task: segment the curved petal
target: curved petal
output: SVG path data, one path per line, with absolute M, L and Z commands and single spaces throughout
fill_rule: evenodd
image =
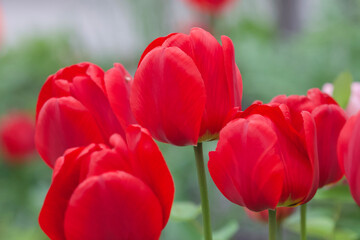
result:
M 293 124 L 297 131 L 301 131 L 303 121 L 301 116 L 301 112 L 303 111 L 307 111 L 311 113 L 318 105 L 317 105 L 306 96 L 294 95 L 287 97 L 284 95 L 279 95 L 281 96 L 274 97 L 271 101 L 270 103 L 275 103 L 284 104 L 289 108 L 290 112 L 290 118 Z
M 113 68 L 109 70 L 105 73 L 105 82 L 107 94 L 110 104 L 115 114 L 123 129 L 125 129 L 130 124 L 136 123 L 135 119 L 131 111 L 130 106 L 129 97 L 130 99 L 130 92 L 131 86 L 133 81 L 131 76 L 121 64 L 115 63 Z
M 359 172 L 360 148 L 359 149 L 360 141 L 360 111 L 357 114 L 349 118 L 340 133 L 337 147 L 340 166 L 341 166 L 349 183 L 350 188 L 353 198 L 360 207 L 360 176 Z
M 130 153 L 132 157 L 131 162 L 133 174 L 139 178 L 150 187 L 157 197 L 162 207 L 163 217 L 163 227 L 165 227 L 169 217 L 171 208 L 174 198 L 174 183 L 172 177 L 164 159 L 158 147 L 147 131 L 139 126 L 132 125 L 127 128 L 127 141 Z
M 209 168 L 210 174 L 220 191 L 231 201 L 235 203 L 246 207 L 254 211 L 259 211 L 270 208 L 274 209 L 278 204 L 282 191 L 284 179 L 284 173 L 282 163 L 274 148 L 277 141 L 277 137 L 264 117 L 257 115 L 248 120 L 244 119 L 236 119 L 227 124 L 220 132 L 220 137 L 216 151 L 210 153 Z
M 304 111 L 301 113 L 303 120 L 303 132 L 305 141 L 305 145 L 308 156 L 308 163 L 311 167 L 310 173 L 306 172 L 301 173 L 301 169 L 295 169 L 296 174 L 301 174 L 295 176 L 298 176 L 298 181 L 301 185 L 300 179 L 304 179 L 311 180 L 311 184 L 307 186 L 309 189 L 307 194 L 302 203 L 305 203 L 311 200 L 315 194 L 318 188 L 319 184 L 319 166 L 318 153 L 317 140 L 316 127 L 314 119 L 309 112 Z M 302 181 L 302 184 L 306 185 L 307 181 Z
M 273 124 L 270 124 L 278 137 L 278 141 L 276 147 L 284 166 L 284 175 L 285 177 L 282 195 L 280 201 L 280 205 L 289 206 L 299 203 L 307 196 L 309 196 L 310 189 L 313 189 L 314 183 L 314 167 L 315 149 L 314 144 L 316 144 L 315 137 L 315 123 L 311 116 L 308 118 L 309 113 L 305 111 L 303 112 L 308 114 L 304 117 L 302 113 L 297 115 L 297 128 L 300 132 L 295 129 L 291 121 L 294 119 L 290 117 L 289 109 L 286 104 L 274 105 L 276 106 L 254 104 L 241 114 L 241 117 L 248 118 L 255 114 L 259 114 L 267 118 Z M 316 160 L 317 158 L 317 151 L 316 153 Z
M 337 157 L 337 142 L 340 132 L 346 121 L 346 115 L 344 111 L 339 106 L 332 104 L 330 105 L 326 104 L 316 108 L 312 113 L 316 125 L 318 153 L 319 155 L 319 188 L 325 185 L 336 182 L 342 178 L 343 174 L 340 168 Z
M 65 239 L 63 224 L 66 210 L 68 203 L 73 192 L 81 180 L 81 169 L 84 168 L 83 163 L 90 157 L 89 153 L 95 150 L 99 150 L 98 146 L 94 145 L 91 145 L 86 148 L 78 148 L 74 149 L 64 156 L 60 162 L 57 162 L 55 170 L 53 174 L 53 180 L 44 202 L 44 203 L 39 216 L 39 223 L 44 232 L 48 235 L 50 239 L 57 240 L 61 240 Z
M 72 82 L 75 77 L 90 77 L 103 91 L 105 90 L 104 79 L 104 74 L 103 70 L 96 65 L 88 62 L 85 62 L 73 65 L 61 69 L 53 75 L 50 75 L 44 84 L 39 94 L 36 110 L 36 120 L 42 107 L 46 101 L 53 97 L 59 98 L 61 97 L 70 96 L 70 86 Z
M 36 126 L 35 139 L 36 148 L 43 159 L 52 168 L 57 158 L 63 154 L 66 149 L 73 147 L 85 146 L 91 143 L 99 143 L 104 141 L 96 123 L 90 112 L 80 103 L 72 97 L 63 97 L 59 99 L 53 98 L 47 101 L 42 108 L 39 114 Z
M 190 37 L 194 54 L 193 59 L 200 73 L 205 85 L 206 91 L 206 103 L 199 136 L 218 134 L 226 118 L 228 111 L 234 107 L 229 99 L 228 79 L 225 72 L 223 48 L 211 34 L 204 30 L 199 28 L 194 28 L 191 30 Z
M 329 95 L 321 91 L 321 90 L 317 88 L 315 88 L 308 90 L 307 95 L 307 97 L 317 106 L 319 106 L 323 104 L 333 104 L 338 105 L 338 103 Z
M 113 150 L 107 149 L 102 149 L 104 150 L 93 152 L 91 155 L 91 157 L 90 161 L 88 165 L 88 170 L 86 175 L 86 179 L 87 178 L 94 176 L 98 176 L 105 173 L 109 172 L 122 171 L 129 173 L 133 172 L 127 158 Z
M 101 68 L 94 64 L 89 62 L 83 62 L 81 63 L 75 64 L 64 68 L 59 70 L 58 72 L 53 75 L 54 76 L 54 80 L 66 80 L 70 82 L 72 82 L 75 77 L 88 77 L 92 79 L 103 91 L 105 90 L 104 77 L 104 72 Z
M 108 239 L 108 240 L 123 239 L 141 240 L 146 239 L 152 240 L 159 239 L 162 228 L 162 216 L 160 204 L 153 192 L 140 180 L 124 172 L 112 172 L 98 176 L 89 178 L 79 185 L 72 195 L 66 213 L 64 224 L 66 239 L 71 240 L 85 239 L 89 240 Z
M 136 72 L 131 92 L 130 100 L 131 108 L 136 119 L 140 124 L 149 130 L 153 137 L 160 141 L 180 145 L 196 144 L 198 139 L 201 120 L 204 110 L 206 98 L 204 84 L 200 74 L 192 59 L 179 49 L 174 47 L 166 48 L 158 47 L 147 54 L 140 65 Z
M 235 62 L 235 53 L 233 44 L 230 38 L 226 36 L 222 36 L 221 39 L 223 47 L 224 60 L 224 64 L 226 76 L 227 77 L 228 89 L 231 105 L 234 107 L 241 107 L 242 93 L 243 87 L 242 82 L 242 78 L 239 70 Z
M 172 33 L 164 37 L 160 37 L 152 41 L 147 47 L 144 51 L 140 58 L 138 65 L 138 67 L 139 67 L 142 61 L 148 53 L 157 47 L 162 46 L 162 45 L 166 40 L 172 36 L 178 34 L 176 33 Z
M 105 143 L 108 143 L 108 140 L 112 134 L 117 133 L 123 136 L 125 136 L 124 130 L 122 128 L 113 112 L 109 102 L 104 93 L 90 78 L 86 77 L 77 77 L 73 79 L 73 83 L 70 88 L 72 95 L 84 105 L 88 110 L 91 114 L 95 120 L 100 131 L 103 136 L 103 139 L 106 139 Z

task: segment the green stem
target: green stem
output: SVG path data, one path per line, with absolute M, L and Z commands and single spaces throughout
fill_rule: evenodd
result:
M 276 222 L 276 209 L 274 210 L 269 209 L 268 211 L 269 219 L 268 217 L 269 221 L 269 225 L 268 223 L 269 229 L 269 240 L 276 240 L 277 225 Z
M 206 240 L 212 240 L 211 224 L 210 215 L 209 201 L 208 198 L 207 186 L 205 170 L 203 152 L 202 143 L 198 143 L 197 146 L 194 146 L 195 157 L 196 161 L 198 179 L 201 197 L 201 203 L 203 220 L 204 238 Z
M 278 240 L 282 240 L 283 232 L 282 222 L 280 221 L 278 221 L 277 224 L 277 236 Z
M 307 239 L 306 234 L 306 209 L 307 205 L 305 204 L 304 204 L 300 206 L 301 224 L 301 240 L 305 240 Z

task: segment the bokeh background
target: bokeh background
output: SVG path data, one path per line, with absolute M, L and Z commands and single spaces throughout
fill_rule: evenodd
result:
M 305 94 L 309 88 L 320 87 L 326 82 L 332 82 L 341 72 L 349 71 L 355 81 L 360 81 L 360 0 L 236 0 L 215 16 L 193 6 L 184 0 L 31 0 L 1 0 L 0 5 L 0 115 L 15 111 L 25 111 L 34 117 L 38 92 L 48 76 L 63 67 L 83 61 L 90 61 L 108 70 L 114 62 L 121 62 L 133 75 L 142 52 L 153 39 L 174 32 L 188 33 L 192 26 L 199 26 L 211 30 L 219 40 L 221 35 L 227 35 L 233 40 L 237 63 L 243 76 L 243 109 L 258 99 L 266 102 L 277 94 Z M 35 240 L 48 239 L 38 226 L 37 217 L 51 180 L 51 170 L 35 153 L 23 161 L 15 162 L 4 154 L 0 156 L 0 239 L 17 240 Z M 202 239 L 198 211 L 199 196 L 192 147 L 181 147 L 159 144 L 171 171 L 176 185 L 175 210 L 162 236 L 162 240 Z M 336 186 L 321 190 L 309 205 L 308 216 L 308 230 L 310 239 L 360 239 L 360 211 L 351 198 L 346 184 L 341 183 Z M 208 176 L 212 222 L 218 240 L 236 239 L 253 240 L 267 239 L 267 227 L 248 218 L 241 207 L 233 205 L 222 196 Z M 283 224 L 284 239 L 298 239 L 298 212 Z M 216 142 L 204 143 L 206 159 L 207 152 L 215 149 Z

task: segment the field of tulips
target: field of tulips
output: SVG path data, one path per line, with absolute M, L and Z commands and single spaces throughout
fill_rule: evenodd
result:
M 11 0 L 0 1 L 0 239 L 19 240 L 237 240 L 360 240 L 360 0 L 337 1 L 333 0 L 306 1 L 274 0 L 265 3 L 260 0 L 139 0 L 67 1 L 48 4 L 39 1 L 18 11 Z M 65 20 L 64 13 L 73 13 Z M 49 25 L 57 21 L 64 25 Z

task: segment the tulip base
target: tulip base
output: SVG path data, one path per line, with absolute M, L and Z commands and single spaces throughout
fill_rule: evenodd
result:
M 274 210 L 269 209 L 268 211 L 269 219 L 268 217 L 269 225 L 268 223 L 269 229 L 269 240 L 276 240 L 277 225 L 276 222 L 276 209 Z
M 212 240 L 211 222 L 210 217 L 210 210 L 208 196 L 206 177 L 203 153 L 202 143 L 198 143 L 197 146 L 194 146 L 195 157 L 197 170 L 198 179 L 201 197 L 201 202 L 203 221 L 203 225 L 204 239 L 207 240 Z

